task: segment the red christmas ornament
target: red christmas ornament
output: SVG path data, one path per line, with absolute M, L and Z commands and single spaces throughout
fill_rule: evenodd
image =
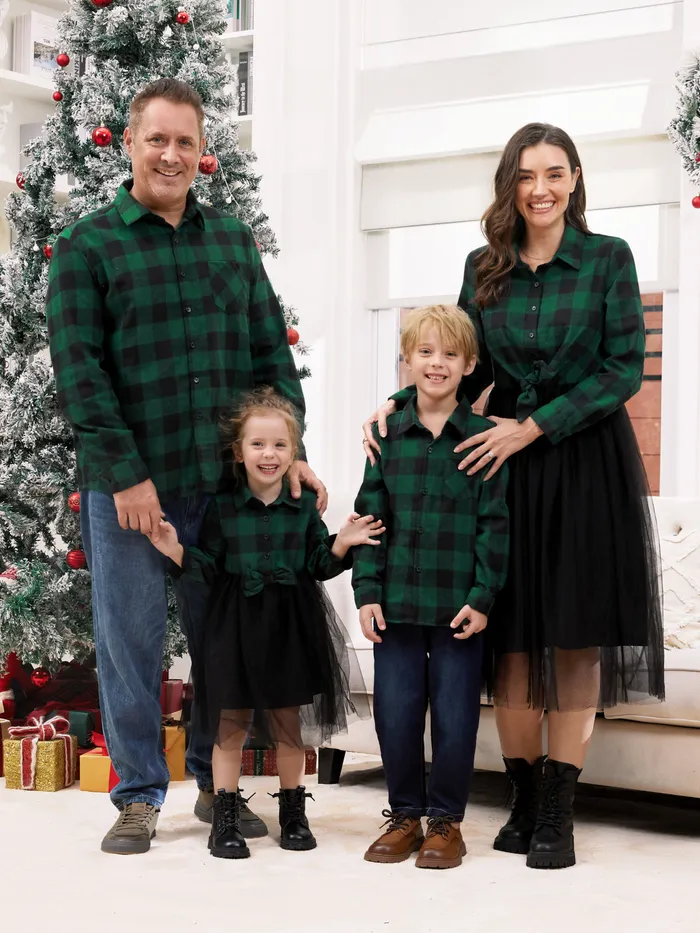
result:
M 293 328 L 288 328 L 287 331 L 288 343 L 290 346 L 294 346 L 299 342 L 300 336 L 297 330 Z
M 69 495 L 68 500 L 68 505 L 71 511 L 78 513 L 80 512 L 80 492 L 74 492 Z
M 53 93 L 53 100 L 57 102 L 60 102 L 63 98 L 63 94 L 58 90 Z
M 40 689 L 48 684 L 51 680 L 51 674 L 45 667 L 37 667 L 32 672 L 30 676 L 31 681 L 34 686 Z
M 218 161 L 215 155 L 203 155 L 199 162 L 199 170 L 202 174 L 211 175 L 217 171 L 218 167 Z
M 700 153 L 698 153 L 695 158 L 695 161 L 698 163 L 700 163 Z
M 190 21 L 190 14 L 186 11 L 182 10 L 177 13 L 176 18 L 177 23 L 181 25 L 187 25 Z
M 2 573 L 0 575 L 0 579 L 5 579 L 15 581 L 17 578 L 17 568 L 12 566 L 7 569 Z
M 259 251 L 262 249 L 260 242 L 256 240 L 255 243 L 256 246 Z
M 45 256 L 47 259 L 51 259 L 53 249 L 52 245 L 47 243 L 48 244 L 45 244 L 43 248 L 43 252 Z
M 70 551 L 69 551 L 66 557 L 66 561 L 69 567 L 73 569 L 83 569 L 86 565 L 86 556 L 84 551 L 80 549 L 75 549 Z
M 56 61 L 59 66 L 63 68 L 67 67 L 70 62 L 69 56 L 65 53 L 59 53 L 56 57 Z
M 96 7 L 101 8 L 109 6 L 112 2 L 112 0 L 91 0 Z
M 700 209 L 700 196 L 695 196 L 692 200 L 692 206 L 697 209 Z
M 108 127 L 102 126 L 98 126 L 92 132 L 92 141 L 97 145 L 101 147 L 108 146 L 112 141 L 112 132 Z
M 25 186 L 25 181 L 26 183 L 25 177 L 21 171 L 16 176 L 16 183 L 20 190 L 24 190 Z

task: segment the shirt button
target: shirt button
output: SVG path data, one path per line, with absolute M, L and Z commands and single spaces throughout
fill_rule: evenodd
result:
M 535 334 L 532 332 L 529 333 L 529 338 L 534 339 Z
M 540 283 L 537 281 L 534 282 L 534 286 L 535 288 L 539 287 Z
M 424 533 L 424 530 L 422 526 L 417 529 L 419 535 Z
M 537 311 L 537 306 L 532 306 L 532 311 Z
M 432 445 L 427 448 L 427 452 L 430 453 L 432 453 L 433 449 Z
M 266 515 L 264 516 L 263 517 L 263 521 L 267 522 L 269 521 L 269 517 L 270 516 Z
M 415 567 L 416 573 L 420 573 L 422 572 L 422 568 L 420 567 Z
M 270 539 L 270 535 L 266 534 L 263 536 L 265 541 Z
M 184 278 L 186 274 L 184 270 L 180 272 L 180 277 L 183 278 Z
M 264 560 L 265 559 L 269 559 L 271 554 L 267 553 L 263 555 Z
M 172 241 L 174 246 L 179 244 L 179 240 L 177 236 L 174 236 Z
M 192 309 L 192 308 L 188 306 L 189 307 L 185 307 L 185 311 L 187 314 L 191 313 Z
M 190 348 L 193 349 L 194 349 L 196 345 L 194 344 L 196 343 L 192 342 L 190 344 Z
M 424 488 L 422 491 L 422 495 L 427 496 L 428 494 L 428 490 Z
M 193 377 L 195 378 L 193 380 L 195 384 L 198 384 L 200 380 L 199 381 L 199 377 Z
M 203 415 L 201 412 L 198 412 L 196 416 L 198 420 L 202 420 L 204 416 Z

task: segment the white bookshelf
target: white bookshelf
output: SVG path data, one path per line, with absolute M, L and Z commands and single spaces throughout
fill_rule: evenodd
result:
M 252 51 L 254 47 L 254 30 L 233 31 L 229 31 L 225 33 L 220 37 L 227 52 L 234 53 L 238 53 L 248 51 Z
M 5 69 L 0 69 L 0 84 L 3 98 L 33 100 L 45 102 L 53 104 L 52 95 L 55 89 L 51 79 L 44 79 Z

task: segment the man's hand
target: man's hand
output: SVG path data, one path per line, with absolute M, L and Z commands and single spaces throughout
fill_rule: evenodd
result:
M 460 611 L 450 624 L 452 628 L 457 628 L 462 627 L 463 631 L 455 634 L 454 638 L 462 640 L 467 639 L 473 635 L 484 630 L 487 626 L 488 619 L 486 615 L 472 608 L 466 604 Z M 464 624 L 467 619 L 469 624 Z
M 386 630 L 386 623 L 384 619 L 382 609 L 379 604 L 369 604 L 361 607 L 359 611 L 362 631 L 365 637 L 372 642 L 377 643 L 381 643 L 382 639 L 376 631 L 374 631 L 373 620 L 376 624 L 376 627 L 382 631 Z
M 138 531 L 151 536 L 151 541 L 155 544 L 160 538 L 160 522 L 163 515 L 155 485 L 149 479 L 127 489 L 113 494 L 120 527 L 125 530 L 130 529 Z
M 322 516 L 325 512 L 328 504 L 328 494 L 325 485 L 318 479 L 313 471 L 305 461 L 294 461 L 290 467 L 287 474 L 289 481 L 291 494 L 295 498 L 301 497 L 301 486 L 303 485 L 310 489 L 317 494 L 316 508 Z

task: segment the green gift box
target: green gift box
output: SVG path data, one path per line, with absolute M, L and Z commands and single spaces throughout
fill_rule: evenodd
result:
M 101 724 L 96 723 L 95 716 L 92 711 L 62 711 L 54 714 L 64 716 L 69 722 L 69 734 L 74 735 L 80 748 L 89 748 L 93 746 L 92 736 L 93 732 L 98 731 Z

